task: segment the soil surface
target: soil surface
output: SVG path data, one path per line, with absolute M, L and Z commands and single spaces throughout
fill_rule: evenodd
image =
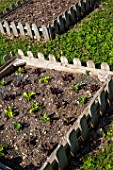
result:
M 79 0 L 32 0 L 30 3 L 26 4 L 19 8 L 7 17 L 4 19 L 7 19 L 9 21 L 21 22 L 21 23 L 25 24 L 26 22 L 30 24 L 34 23 L 38 26 L 51 24 L 58 16 L 62 14 L 71 7 L 71 6 L 76 4 Z
M 36 68 L 27 68 L 25 67 L 21 69 L 25 72 L 23 73 L 18 73 L 17 71 L 6 77 L 0 81 L 1 82 L 5 81 L 5 85 L 0 85 L 0 146 L 5 145 L 7 146 L 5 154 L 5 157 L 1 158 L 1 161 L 15 170 L 36 170 L 40 168 L 47 158 L 55 148 L 62 139 L 72 125 L 73 123 L 88 104 L 88 103 L 99 88 L 102 84 L 97 77 L 79 73 L 75 74 L 71 74 L 62 72 L 58 72 L 54 70 L 45 70 Z M 34 96 L 33 96 L 28 100 L 24 95 L 23 97 L 24 92 L 35 92 Z M 7 110 L 12 107 L 14 115 L 10 118 L 5 111 L 5 109 Z M 33 103 L 37 104 L 38 108 L 36 110 L 30 109 L 33 108 Z M 86 101 L 82 104 L 79 99 L 86 97 Z M 15 124 L 20 123 L 21 127 L 17 129 Z M 77 88 L 74 89 L 73 85 L 80 85 L 75 87 Z M 45 112 L 45 118 L 43 117 Z M 45 83 L 44 80 L 44 76 L 45 78 Z

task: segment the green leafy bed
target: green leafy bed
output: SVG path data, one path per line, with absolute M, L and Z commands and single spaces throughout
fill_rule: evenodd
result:
M 11 4 L 15 4 L 18 0 L 0 0 L 0 11 L 5 11 L 3 10 L 7 7 L 10 7 Z

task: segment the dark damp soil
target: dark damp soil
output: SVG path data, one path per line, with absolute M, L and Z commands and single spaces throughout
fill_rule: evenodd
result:
M 79 0 L 45 0 L 47 1 L 39 0 L 32 0 L 30 3 L 26 4 L 19 8 L 7 17 L 6 18 L 9 22 L 11 21 L 20 22 L 24 24 L 26 23 L 26 22 L 30 24 L 34 23 L 38 26 L 51 24 L 53 20 L 57 19 L 58 16 L 62 14 L 71 7 L 71 6 L 76 4 Z
M 1 158 L 1 161 L 15 170 L 25 170 L 39 169 L 46 160 L 47 158 L 66 134 L 69 129 L 87 105 L 90 100 L 101 86 L 102 84 L 97 77 L 79 73 L 73 74 L 66 73 L 53 70 L 46 70 L 35 68 L 29 68 L 25 67 L 21 69 L 25 72 L 23 73 L 19 73 L 16 71 L 10 75 L 1 80 L 0 79 L 0 83 L 4 83 L 0 87 L 0 146 L 5 145 L 7 146 L 5 154 L 5 157 Z M 29 100 L 24 95 L 26 91 L 27 94 L 31 94 L 28 92 L 35 92 Z M 7 111 L 12 107 L 13 116 L 9 118 Z M 80 101 L 81 98 L 84 101 Z

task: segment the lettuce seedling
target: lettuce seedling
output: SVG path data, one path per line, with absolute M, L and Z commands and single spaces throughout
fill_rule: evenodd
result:
M 27 100 L 31 100 L 31 98 L 36 96 L 36 92 L 27 92 L 29 93 L 25 92 L 24 91 L 23 95 Z
M 73 85 L 73 89 L 76 91 L 79 91 L 80 89 L 80 84 L 75 84 L 77 85 Z
M 22 129 L 22 123 L 15 123 L 13 124 L 15 129 L 18 131 Z
M 19 73 L 25 73 L 25 72 L 20 66 L 16 72 Z
M 85 104 L 87 100 L 87 97 L 82 97 L 77 99 L 81 104 Z
M 46 112 L 42 115 L 44 116 L 40 118 L 40 120 L 49 121 L 50 119 L 51 118 L 47 116 Z
M 15 108 L 11 107 L 10 108 L 6 110 L 5 108 L 4 113 L 5 114 L 10 118 L 12 118 L 14 115 L 15 114 L 14 109 Z
M 88 76 L 90 73 L 90 71 L 86 70 L 85 74 Z
M 35 112 L 40 110 L 43 106 L 39 106 L 37 102 L 34 102 L 32 107 L 29 112 L 30 113 Z
M 39 79 L 39 83 L 44 83 L 48 84 L 49 80 L 51 80 L 51 77 L 49 76 L 44 76 L 44 77 Z
M 5 86 L 6 84 L 5 80 L 3 79 L 0 83 L 0 85 Z
M 1 145 L 0 148 L 0 158 L 5 156 L 4 150 L 8 147 L 5 145 Z

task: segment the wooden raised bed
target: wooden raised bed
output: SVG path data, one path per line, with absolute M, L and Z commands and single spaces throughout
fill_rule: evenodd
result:
M 73 74 L 74 75 L 78 74 L 84 76 L 82 75 L 86 73 L 86 71 L 90 71 L 90 76 L 93 77 L 98 77 L 102 83 L 101 84 L 100 82 L 101 86 L 90 100 L 87 105 L 78 116 L 76 120 L 72 123 L 66 133 L 64 133 L 64 137 L 60 140 L 59 139 L 59 143 L 57 146 L 53 151 L 50 156 L 47 156 L 47 159 L 43 165 L 40 169 L 43 170 L 49 170 L 58 169 L 58 168 L 63 170 L 64 169 L 68 166 L 68 159 L 69 155 L 76 155 L 77 152 L 79 148 L 80 142 L 80 141 L 84 141 L 89 138 L 88 137 L 88 133 L 90 129 L 91 128 L 96 126 L 98 122 L 99 117 L 104 115 L 106 110 L 106 108 L 111 102 L 113 98 L 113 92 L 112 88 L 113 84 L 112 75 L 113 73 L 109 71 L 109 67 L 106 63 L 102 63 L 101 68 L 102 69 L 98 69 L 92 68 L 95 66 L 93 62 L 88 60 L 87 65 L 90 67 L 85 67 L 81 66 L 81 63 L 79 59 L 74 59 L 74 64 L 68 64 L 68 60 L 63 55 L 61 58 L 61 64 L 60 62 L 56 62 L 55 58 L 53 55 L 49 55 L 49 61 L 45 60 L 43 54 L 39 53 L 38 54 L 38 59 L 34 58 L 32 53 L 31 52 L 27 52 L 28 56 L 26 58 L 23 53 L 20 49 L 18 52 L 19 53 L 19 57 L 15 59 L 16 58 L 14 58 L 9 61 L 3 66 L 0 68 L 0 72 L 1 78 L 5 77 L 5 73 L 6 74 L 17 67 L 26 64 L 27 67 L 35 67 L 47 69 L 50 69 L 52 74 L 53 69 L 59 71 L 64 72 L 69 75 Z M 49 126 L 49 121 L 47 121 L 47 125 Z M 57 75 L 57 73 L 55 70 L 55 74 Z M 71 79 L 73 86 L 73 80 Z M 43 122 L 42 125 L 44 126 Z M 5 104 L 8 105 L 8 103 Z M 66 125 L 61 125 L 64 126 Z

